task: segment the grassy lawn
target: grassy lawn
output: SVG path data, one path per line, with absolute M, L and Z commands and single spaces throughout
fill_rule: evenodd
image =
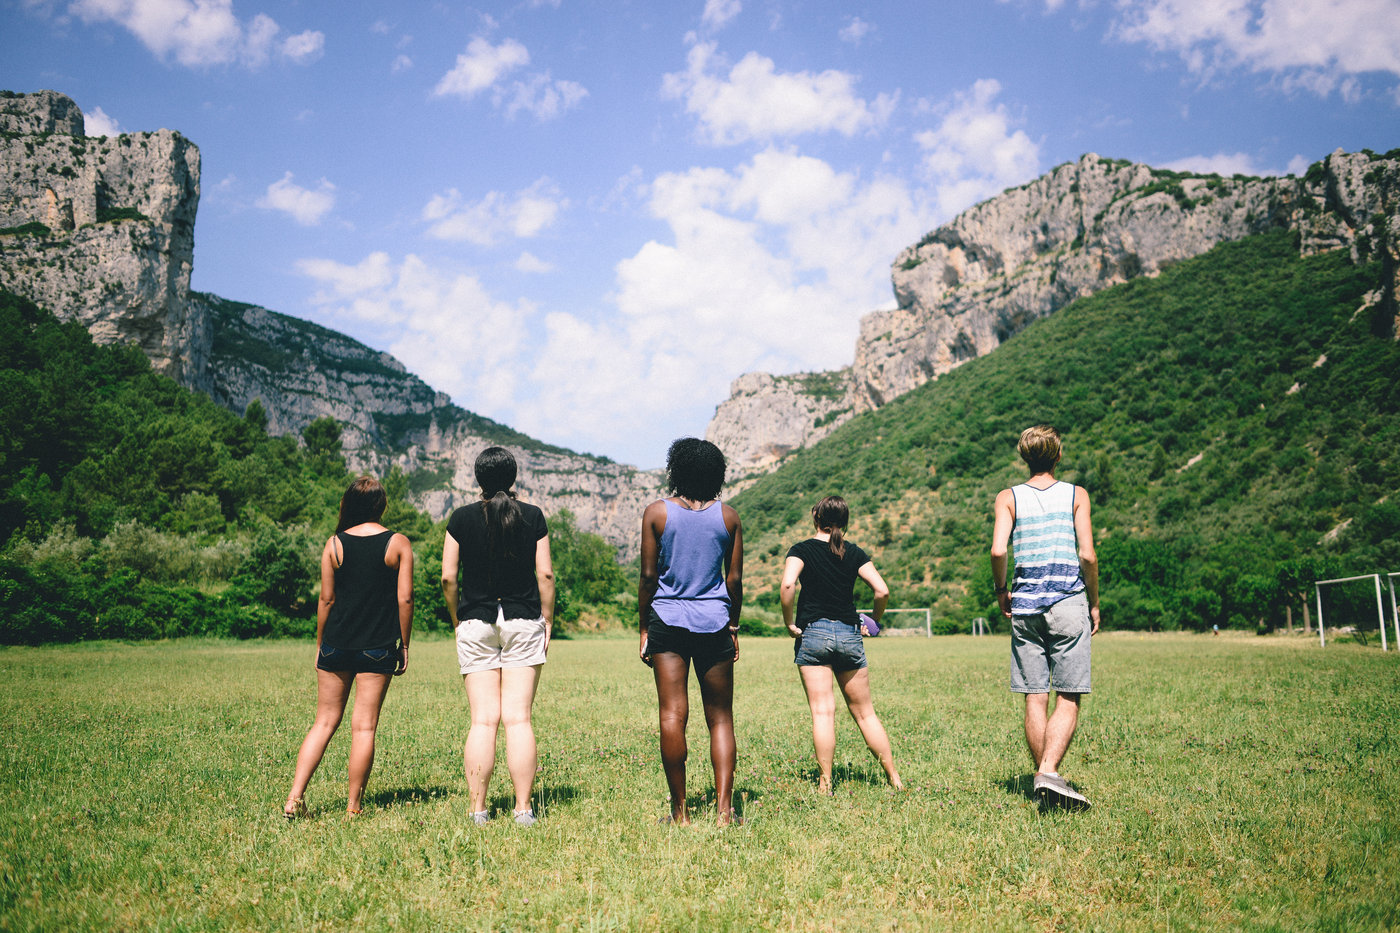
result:
M 307 795 L 312 818 L 288 826 L 279 814 L 315 697 L 310 643 L 190 641 L 144 645 L 106 643 L 0 652 L 0 929 L 720 929 L 1393 929 L 1400 925 L 1400 657 L 1371 648 L 1297 640 L 1118 633 L 1096 638 L 1094 693 L 1064 770 L 1096 804 L 1088 813 L 1043 812 L 1029 797 L 1018 701 L 1006 690 L 1007 642 L 1001 638 L 880 639 L 868 643 L 875 696 L 910 792 L 892 796 L 848 718 L 838 723 L 836 799 L 815 796 L 807 712 L 787 641 L 748 639 L 736 670 L 737 794 L 748 825 L 720 832 L 708 818 L 690 830 L 656 826 L 666 804 L 656 739 L 655 691 L 630 638 L 555 642 L 535 710 L 541 757 L 538 827 L 525 831 L 503 818 L 482 829 L 470 825 L 460 758 L 468 712 L 450 641 L 419 640 L 410 671 L 388 694 L 364 816 L 344 818 L 345 728 L 337 737 Z M 692 689 L 691 786 L 696 804 L 711 785 L 703 719 Z M 492 808 L 509 811 L 503 760 L 494 778 Z

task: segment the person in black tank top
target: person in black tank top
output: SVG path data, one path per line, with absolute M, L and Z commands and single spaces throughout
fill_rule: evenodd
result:
M 352 685 L 357 685 L 352 724 L 347 812 L 358 815 L 374 757 L 375 734 L 379 713 L 393 676 L 406 672 L 412 621 L 413 554 L 407 538 L 379 524 L 388 500 L 382 486 L 372 477 L 362 476 L 353 481 L 342 498 L 336 534 L 327 540 L 321 559 L 321 591 L 317 616 L 317 660 L 318 696 L 316 717 L 299 750 L 293 784 L 284 808 L 284 816 L 291 820 L 307 814 L 304 796 L 306 788 L 342 718 Z
M 872 588 L 875 632 L 878 628 L 889 598 L 889 590 L 867 553 L 843 537 L 850 516 L 846 502 L 840 496 L 829 496 L 812 508 L 815 536 L 794 545 L 787 554 L 780 589 L 780 598 L 787 630 L 795 638 L 794 653 L 812 716 L 814 750 L 819 766 L 818 792 L 831 796 L 835 740 L 835 704 L 833 676 L 869 749 L 883 769 L 891 788 L 904 789 L 894 763 L 889 738 L 873 706 L 862 634 L 869 633 L 854 604 L 854 586 L 858 579 Z

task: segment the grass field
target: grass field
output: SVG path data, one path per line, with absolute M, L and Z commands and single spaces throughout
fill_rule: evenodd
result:
M 191 641 L 142 645 L 111 643 L 0 651 L 0 930 L 691 929 L 1128 929 L 1379 930 L 1400 927 L 1400 657 L 1371 648 L 1267 638 L 1105 634 L 1095 640 L 1095 689 L 1064 770 L 1095 802 L 1089 813 L 1044 812 L 1030 799 L 1017 700 L 1006 691 L 1007 642 L 1002 637 L 871 640 L 873 688 L 909 792 L 891 795 L 848 718 L 838 723 L 836 798 L 816 797 L 807 712 L 786 640 L 747 639 L 736 672 L 737 794 L 748 825 L 719 831 L 709 819 L 688 830 L 655 825 L 666 804 L 656 740 L 655 692 L 630 638 L 555 642 L 535 710 L 542 757 L 537 799 L 541 824 L 527 831 L 502 818 L 481 829 L 470 825 L 460 757 L 468 713 L 450 642 L 422 639 L 387 700 L 365 814 L 352 822 L 343 817 L 346 734 L 339 734 L 308 793 L 312 818 L 289 826 L 279 817 L 297 747 L 314 711 L 311 643 Z M 711 786 L 703 725 L 696 700 L 690 729 L 693 802 Z M 493 783 L 493 809 L 509 808 L 503 763 Z

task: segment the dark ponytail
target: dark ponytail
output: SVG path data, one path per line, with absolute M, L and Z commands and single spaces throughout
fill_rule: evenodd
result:
M 811 509 L 815 524 L 818 530 L 828 532 L 830 536 L 829 543 L 830 551 L 840 559 L 845 557 L 844 531 L 849 519 L 849 511 L 846 502 L 840 496 L 828 496 Z
M 475 461 L 475 474 L 482 491 L 484 502 L 488 558 L 492 564 L 518 557 L 516 546 L 523 517 L 511 487 L 515 482 L 517 471 L 516 461 L 509 451 L 502 447 L 490 447 L 483 451 Z
M 368 475 L 361 475 L 351 483 L 342 497 L 336 528 L 337 533 L 360 524 L 380 521 L 386 508 L 387 502 L 386 492 L 378 480 Z

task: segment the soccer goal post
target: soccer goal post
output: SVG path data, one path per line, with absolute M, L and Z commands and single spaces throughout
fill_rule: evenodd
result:
M 1382 574 L 1376 573 L 1335 579 L 1314 581 L 1318 614 L 1318 626 L 1320 645 L 1325 647 L 1326 641 L 1323 611 L 1322 588 L 1327 585 L 1341 584 L 1369 579 L 1374 581 L 1377 617 L 1383 652 L 1388 650 L 1380 578 Z M 1397 650 L 1400 650 L 1400 627 L 1397 627 Z M 1394 599 L 1392 590 L 1392 612 L 1394 612 Z M 1387 574 L 1392 578 L 1396 574 Z
M 891 609 L 887 608 L 884 613 L 887 621 L 880 634 L 899 635 L 917 634 L 921 631 L 926 637 L 931 637 L 931 608 Z M 911 614 L 913 624 L 906 626 L 891 624 L 888 618 L 891 614 Z M 858 612 L 872 614 L 874 610 L 868 609 L 862 609 Z M 918 625 L 918 616 L 922 616 L 923 626 Z

